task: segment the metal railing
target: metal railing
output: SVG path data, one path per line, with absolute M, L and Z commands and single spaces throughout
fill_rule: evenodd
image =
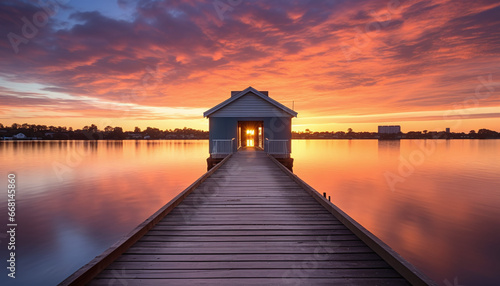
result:
M 276 157 L 289 157 L 290 153 L 288 149 L 288 144 L 289 140 L 271 140 L 267 138 L 266 139 L 266 149 L 267 153 Z
M 214 158 L 222 158 L 232 153 L 233 153 L 233 146 L 235 138 L 231 138 L 233 139 L 220 139 L 212 140 L 212 148 L 211 157 Z

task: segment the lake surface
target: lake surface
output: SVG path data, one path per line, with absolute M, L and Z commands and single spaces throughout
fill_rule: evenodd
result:
M 412 140 L 390 141 L 364 140 L 293 140 L 292 147 L 295 173 L 320 192 L 327 192 L 333 202 L 429 276 L 441 285 L 498 285 L 500 281 L 499 267 L 500 259 L 500 140 Z M 180 141 L 48 141 L 0 142 L 0 183 L 3 191 L 0 197 L 0 209 L 7 210 L 7 174 L 15 173 L 17 181 L 16 280 L 8 278 L 6 268 L 2 267 L 0 285 L 55 285 L 105 250 L 184 189 L 205 172 L 208 153 L 208 141 Z M 7 258 L 6 211 L 2 211 L 0 218 L 0 255 Z

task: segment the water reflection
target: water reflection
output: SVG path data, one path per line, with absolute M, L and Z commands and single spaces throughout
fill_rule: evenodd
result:
M 318 140 L 314 141 L 294 140 L 293 144 L 294 172 L 321 192 L 326 192 L 332 197 L 332 201 L 436 281 L 444 286 L 444 280 L 453 281 L 456 276 L 461 285 L 498 285 L 500 278 L 497 267 L 500 254 L 500 220 L 500 175 L 500 140 L 412 140 L 390 141 L 364 140 Z M 393 189 L 386 175 L 391 174 L 398 179 Z
M 18 275 L 14 284 L 3 275 L 0 279 L 0 285 L 43 285 L 55 285 L 106 249 L 166 203 L 205 172 L 208 143 L 204 141 L 27 141 L 15 142 L 0 142 L 1 176 L 0 184 L 6 185 L 6 175 L 10 172 L 15 172 L 18 179 L 17 241 Z M 0 196 L 0 209 L 6 209 L 6 196 Z M 7 247 L 2 243 L 0 251 L 1 257 L 6 257 Z M 1 233 L 5 233 L 5 224 L 1 224 Z M 7 220 L 4 212 L 1 217 L 2 221 Z
M 399 140 L 377 140 L 378 150 L 378 155 L 379 159 L 384 159 L 388 156 L 389 157 L 394 157 L 394 155 L 398 155 L 395 157 L 399 157 L 400 151 L 400 147 L 401 141 Z

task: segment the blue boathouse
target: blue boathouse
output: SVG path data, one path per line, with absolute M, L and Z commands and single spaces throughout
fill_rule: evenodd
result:
M 204 117 L 209 118 L 209 146 L 210 156 L 207 160 L 209 169 L 229 154 L 237 151 L 241 148 L 253 148 L 257 150 L 263 150 L 284 163 L 291 169 L 291 119 L 297 116 L 297 112 L 283 105 L 270 97 L 267 91 L 259 91 L 251 87 L 249 87 L 242 91 L 231 91 L 231 97 L 203 113 Z

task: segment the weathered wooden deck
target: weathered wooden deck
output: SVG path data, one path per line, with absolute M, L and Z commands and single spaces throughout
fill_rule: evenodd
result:
M 88 285 L 315 285 L 407 285 L 411 284 L 426 285 L 429 281 L 379 241 L 375 238 L 366 239 L 366 230 L 352 231 L 351 219 L 333 215 L 327 201 L 320 202 L 321 195 L 313 195 L 285 169 L 281 167 L 263 152 L 255 151 L 245 151 L 235 153 L 187 194 L 181 196 L 178 205 L 169 208 L 166 215 L 143 234 L 139 233 L 121 252 L 115 247 L 67 279 L 62 285 L 78 284 L 86 281 L 80 278 L 90 272 L 93 279 Z M 113 254 L 118 256 L 97 267 L 95 265 Z M 372 249 L 385 256 L 385 260 Z M 405 280 L 398 271 L 409 278 Z

